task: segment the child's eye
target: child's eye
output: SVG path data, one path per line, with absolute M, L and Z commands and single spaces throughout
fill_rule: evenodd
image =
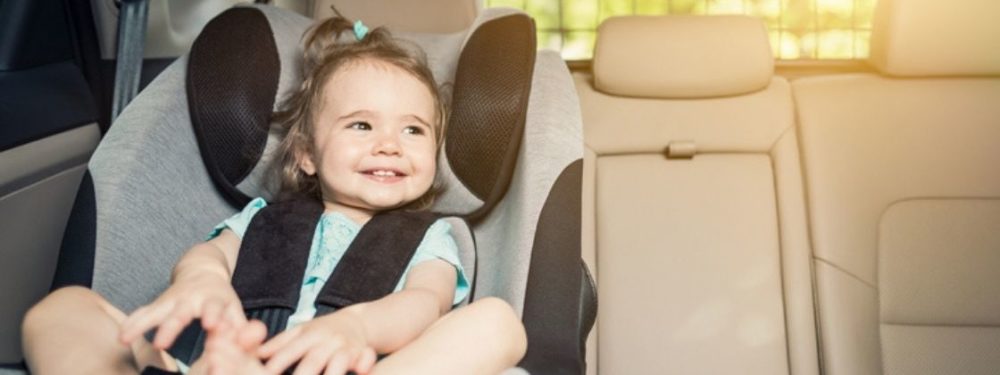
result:
M 417 126 L 407 126 L 403 131 L 404 134 L 421 135 L 425 134 L 424 129 L 423 129 Z
M 372 128 L 370 124 L 369 123 L 362 121 L 358 121 L 360 122 L 354 122 L 349 125 L 348 128 L 359 130 L 371 130 Z

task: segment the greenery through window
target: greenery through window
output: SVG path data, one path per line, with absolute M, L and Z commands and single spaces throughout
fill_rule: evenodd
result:
M 761 17 L 766 23 L 775 57 L 781 59 L 862 59 L 867 57 L 872 16 L 876 0 L 485 0 L 488 7 L 504 6 L 522 9 L 535 18 L 539 47 L 559 50 L 565 60 L 586 60 L 591 58 L 597 26 L 608 17 L 623 15 L 712 14 L 744 14 Z

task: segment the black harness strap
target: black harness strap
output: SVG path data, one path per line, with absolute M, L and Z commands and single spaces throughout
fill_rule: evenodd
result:
M 360 231 L 334 270 L 317 298 L 317 316 L 357 303 L 372 301 L 392 293 L 425 235 L 428 228 L 438 217 L 436 213 L 426 212 L 389 211 L 375 215 Z
M 312 198 L 301 197 L 268 205 L 257 213 L 250 222 L 242 241 L 232 281 L 248 318 L 260 320 L 267 326 L 268 339 L 285 330 L 288 318 L 297 308 L 300 291 L 317 225 L 324 210 L 322 202 Z M 428 212 L 387 211 L 376 215 L 362 228 L 350 245 L 321 290 L 316 302 L 317 317 L 353 304 L 375 300 L 392 293 L 429 227 L 440 215 Z M 174 357 L 191 364 L 200 356 L 204 348 L 205 333 L 197 322 L 188 327 L 170 351 Z
M 296 308 L 300 289 L 315 231 L 324 209 L 322 202 L 307 198 L 299 198 L 279 203 L 268 205 L 254 216 L 249 225 L 243 238 L 232 280 L 233 286 L 241 300 L 244 310 L 268 307 L 279 307 L 293 310 Z

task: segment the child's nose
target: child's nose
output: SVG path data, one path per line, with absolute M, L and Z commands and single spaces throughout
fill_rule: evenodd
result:
M 374 148 L 373 149 L 373 154 L 397 155 L 401 153 L 401 150 L 398 138 L 395 134 L 384 134 L 377 140 Z

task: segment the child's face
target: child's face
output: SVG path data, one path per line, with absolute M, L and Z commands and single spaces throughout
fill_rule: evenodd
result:
M 397 207 L 413 201 L 428 191 L 432 184 L 436 170 L 436 143 L 432 125 L 435 120 L 435 105 L 429 89 L 416 78 L 399 68 L 386 63 L 365 60 L 341 66 L 324 85 L 322 106 L 315 119 L 314 156 L 300 158 L 300 166 L 306 174 L 318 174 L 326 209 L 344 209 L 370 216 L 378 211 Z

